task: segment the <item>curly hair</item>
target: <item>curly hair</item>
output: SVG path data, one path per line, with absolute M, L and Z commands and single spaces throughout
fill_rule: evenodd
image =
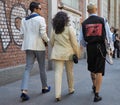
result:
M 59 12 L 58 12 L 52 20 L 53 29 L 54 29 L 56 34 L 59 34 L 63 32 L 64 31 L 64 27 L 68 25 L 69 19 L 68 15 L 67 14 L 67 13 L 61 11 Z

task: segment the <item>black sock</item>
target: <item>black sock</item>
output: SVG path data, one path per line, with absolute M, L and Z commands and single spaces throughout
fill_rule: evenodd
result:
M 98 97 L 99 95 L 99 93 L 95 93 L 95 97 Z

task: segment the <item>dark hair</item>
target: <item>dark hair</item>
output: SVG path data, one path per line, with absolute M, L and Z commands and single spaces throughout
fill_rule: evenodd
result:
M 37 9 L 39 8 L 37 7 L 41 4 L 37 2 L 31 2 L 29 8 L 31 12 L 34 12 L 35 7 Z
M 69 19 L 67 13 L 61 11 L 59 12 L 58 12 L 52 20 L 53 29 L 54 29 L 56 34 L 62 33 L 64 31 L 64 27 L 68 25 Z
M 115 35 L 118 31 L 118 29 L 116 27 L 114 30 Z

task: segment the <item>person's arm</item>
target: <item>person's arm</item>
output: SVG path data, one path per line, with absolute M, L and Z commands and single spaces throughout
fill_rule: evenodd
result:
M 106 33 L 107 43 L 109 44 L 112 51 L 114 50 L 114 47 L 112 37 L 112 33 L 111 33 L 109 25 L 107 21 L 105 21 L 105 27 Z
M 116 37 L 115 37 L 117 41 L 120 41 L 119 36 L 118 38 L 118 34 L 116 34 Z
M 70 25 L 69 30 L 70 41 L 75 54 L 76 54 L 79 59 L 80 57 L 80 46 L 78 45 L 76 33 L 73 27 L 71 26 Z
M 22 40 L 24 38 L 24 34 L 23 23 L 23 19 L 21 20 L 20 29 L 20 36 Z
M 80 35 L 79 39 L 80 41 L 80 45 L 83 45 L 81 46 L 86 47 L 86 43 L 83 37 L 83 35 L 82 26 L 80 29 Z
M 119 43 L 120 41 L 120 36 L 118 35 Z
M 47 41 L 48 43 L 49 39 L 46 33 L 46 26 L 45 19 L 43 18 L 41 18 L 40 23 L 40 34 L 42 38 L 46 43 Z
M 50 43 L 53 48 L 54 45 L 54 38 L 53 29 L 50 36 Z

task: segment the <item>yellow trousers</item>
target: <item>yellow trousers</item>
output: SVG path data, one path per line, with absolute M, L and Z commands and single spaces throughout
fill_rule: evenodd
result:
M 58 60 L 54 60 L 55 72 L 55 97 L 57 98 L 61 97 L 61 93 L 62 81 L 62 76 L 64 68 L 65 65 L 67 79 L 68 85 L 68 91 L 70 92 L 74 91 L 74 83 L 73 68 L 73 61 L 68 61 Z

